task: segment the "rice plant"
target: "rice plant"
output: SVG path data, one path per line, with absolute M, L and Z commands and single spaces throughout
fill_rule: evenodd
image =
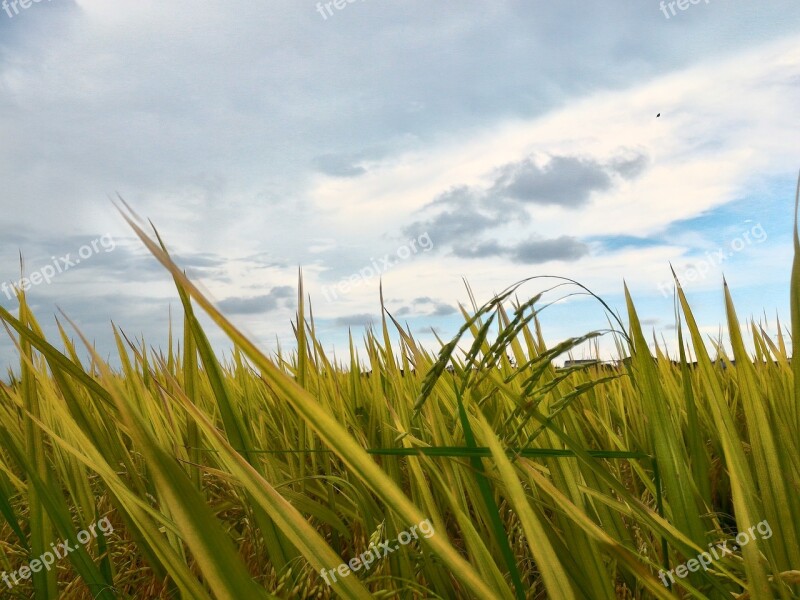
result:
M 159 352 L 113 328 L 120 367 L 112 368 L 66 317 L 58 320 L 59 340 L 46 339 L 22 292 L 16 315 L 0 307 L 0 317 L 18 350 L 21 364 L 0 387 L 0 592 L 3 598 L 166 598 L 247 600 L 261 598 L 624 599 L 683 598 L 800 599 L 800 361 L 793 361 L 782 328 L 773 340 L 755 321 L 742 330 L 729 289 L 723 288 L 730 348 L 707 348 L 682 289 L 676 280 L 679 354 L 672 357 L 659 345 L 651 352 L 630 294 L 626 291 L 627 323 L 612 319 L 619 363 L 557 368 L 555 360 L 602 334 L 595 332 L 548 347 L 541 332 L 542 297 L 517 301 L 518 283 L 482 306 L 462 307 L 463 325 L 455 337 L 430 352 L 384 309 L 381 324 L 350 343 L 350 364 L 337 363 L 323 351 L 299 280 L 294 352 L 268 355 L 238 330 L 184 274 L 155 232 L 149 233 L 133 212 L 124 218 L 173 278 L 183 306 L 183 329 Z M 791 340 L 800 337 L 800 242 L 794 233 L 795 260 L 791 275 Z M 220 361 L 197 318 L 201 311 L 229 336 L 234 353 Z M 352 560 L 380 547 L 390 549 L 370 563 Z M 411 528 L 426 521 L 432 534 L 409 537 Z

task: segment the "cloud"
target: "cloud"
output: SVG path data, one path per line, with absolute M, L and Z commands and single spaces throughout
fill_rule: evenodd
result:
M 467 186 L 458 186 L 450 189 L 436 197 L 426 208 L 437 207 L 444 207 L 443 211 L 430 218 L 416 221 L 403 228 L 403 234 L 409 236 L 416 236 L 420 231 L 428 232 L 431 238 L 437 240 L 437 245 L 444 245 L 465 239 L 472 239 L 478 234 L 503 224 L 503 218 L 496 208 L 489 205 L 484 206 L 484 197 L 481 191 Z
M 247 298 L 228 298 L 219 302 L 219 308 L 223 313 L 232 314 L 256 314 L 262 312 L 269 312 L 278 308 L 278 302 L 268 294 Z
M 441 328 L 435 327 L 424 327 L 416 330 L 415 333 L 419 335 L 429 335 L 434 334 L 441 335 L 443 331 Z
M 570 236 L 563 235 L 557 238 L 544 240 L 530 240 L 516 245 L 510 252 L 511 259 L 518 263 L 529 264 L 537 264 L 555 260 L 574 261 L 588 254 L 589 250 L 587 245 Z
M 283 307 L 284 308 L 291 307 L 291 303 L 281 302 L 283 300 L 290 300 L 294 298 L 295 290 L 289 286 L 279 286 L 272 288 L 268 294 L 245 298 L 240 298 L 234 297 L 223 300 L 218 303 L 220 309 L 223 313 L 234 314 L 254 314 L 271 312 Z
M 435 216 L 415 221 L 402 229 L 403 234 L 412 235 L 421 230 L 427 231 L 441 245 L 452 245 L 452 254 L 458 258 L 471 259 L 504 256 L 516 262 L 529 264 L 551 260 L 575 260 L 588 253 L 588 246 L 569 236 L 562 236 L 556 239 L 522 242 L 512 247 L 502 245 L 496 240 L 478 240 L 486 233 L 512 223 L 524 225 L 533 221 L 527 209 L 530 205 L 551 206 L 572 210 L 586 206 L 593 193 L 608 192 L 613 188 L 616 176 L 624 180 L 629 180 L 641 174 L 650 160 L 645 152 L 622 149 L 615 157 L 605 160 L 572 155 L 554 155 L 541 165 L 531 155 L 519 161 L 507 163 L 493 170 L 490 184 L 485 186 L 455 186 L 440 194 L 425 206 L 422 210 L 441 209 Z
M 596 160 L 567 156 L 554 156 L 543 166 L 538 165 L 529 157 L 517 163 L 503 166 L 499 169 L 495 183 L 489 191 L 490 195 L 517 200 L 523 203 L 546 205 L 550 204 L 570 208 L 577 208 L 586 204 L 594 192 L 609 190 L 613 184 L 607 168 Z
M 527 157 L 518 162 L 504 165 L 497 169 L 494 183 L 487 192 L 490 199 L 512 199 L 524 204 L 553 205 L 571 209 L 578 208 L 588 203 L 593 193 L 609 191 L 613 185 L 613 175 L 617 174 L 626 179 L 631 179 L 641 174 L 648 163 L 648 158 L 646 153 L 626 151 L 624 155 L 616 157 L 606 162 L 591 157 L 555 155 L 542 165 L 538 164 L 534 157 Z
M 499 244 L 497 241 L 487 241 L 474 244 L 465 243 L 453 245 L 453 254 L 460 258 L 485 258 L 495 256 L 501 256 L 508 253 L 508 249 Z
M 335 319 L 334 324 L 338 327 L 361 327 L 370 325 L 379 319 L 377 316 L 367 313 L 357 313 L 359 314 L 354 314 L 342 316 Z
M 395 317 L 412 315 L 415 316 L 422 316 L 422 315 L 435 317 L 442 316 L 446 316 L 458 312 L 457 309 L 446 303 L 439 301 L 427 296 L 419 297 L 412 300 L 412 306 L 403 306 L 397 310 L 392 312 Z M 423 307 L 431 306 L 432 308 L 428 313 L 422 313 Z
M 437 303 L 435 306 L 431 316 L 445 316 L 456 313 L 458 312 L 456 308 L 450 305 L 443 303 Z
M 648 155 L 643 153 L 634 153 L 631 155 L 617 157 L 610 162 L 609 167 L 625 179 L 632 179 L 642 174 L 650 161 Z
M 556 238 L 544 239 L 534 237 L 519 243 L 505 246 L 496 241 L 490 241 L 480 242 L 474 245 L 465 244 L 454 246 L 453 253 L 456 257 L 474 259 L 478 258 L 505 257 L 516 263 L 529 264 L 537 264 L 556 260 L 575 261 L 589 254 L 589 248 L 586 244 L 571 236 L 563 235 Z
M 321 172 L 327 175 L 338 177 L 356 177 L 366 173 L 366 169 L 356 163 L 357 159 L 343 155 L 326 154 L 319 156 L 314 159 L 314 166 Z

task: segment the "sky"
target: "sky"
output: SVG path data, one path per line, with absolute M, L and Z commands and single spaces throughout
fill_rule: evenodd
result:
M 437 3 L 416 0 L 169 2 L 98 0 L 27 0 L 2 4 L 0 23 L 0 305 L 14 311 L 13 285 L 28 276 L 28 298 L 45 333 L 56 335 L 55 317 L 62 312 L 106 357 L 115 354 L 112 324 L 154 348 L 165 348 L 170 324 L 180 332 L 180 308 L 172 280 L 135 237 L 111 201 L 119 196 L 156 227 L 177 260 L 231 319 L 268 352 L 292 347 L 299 268 L 324 348 L 345 361 L 350 330 L 357 341 L 380 317 L 380 284 L 387 309 L 430 349 L 455 334 L 462 321 L 458 305 L 469 306 L 467 282 L 479 304 L 523 278 L 547 275 L 579 280 L 618 311 L 625 324 L 624 285 L 630 290 L 647 333 L 674 349 L 675 328 L 670 263 L 680 278 L 703 331 L 711 339 L 724 334 L 723 274 L 730 287 L 740 319 L 755 318 L 773 335 L 777 318 L 787 324 L 794 192 L 800 165 L 800 4 L 793 0 L 608 1 L 465 0 Z M 548 343 L 609 326 L 599 302 L 559 289 L 546 293 L 540 320 Z M 18 361 L 12 338 L 0 337 L 0 368 Z M 518 289 L 522 301 L 558 282 L 536 278 Z M 212 328 L 208 334 L 224 354 L 226 339 Z M 603 338 L 601 352 L 610 357 L 614 340 Z

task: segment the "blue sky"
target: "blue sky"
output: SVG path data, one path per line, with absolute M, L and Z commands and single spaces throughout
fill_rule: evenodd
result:
M 156 224 L 177 258 L 237 323 L 267 348 L 290 345 L 298 266 L 302 269 L 324 346 L 345 358 L 348 327 L 357 332 L 379 313 L 378 287 L 381 277 L 388 308 L 434 348 L 433 328 L 447 338 L 459 325 L 458 304 L 469 302 L 462 280 L 466 278 L 480 302 L 525 276 L 558 275 L 582 281 L 622 312 L 624 283 L 628 284 L 644 322 L 670 344 L 674 338 L 672 300 L 661 293 L 673 264 L 709 337 L 725 330 L 720 291 L 724 272 L 742 317 L 787 318 L 792 206 L 800 158 L 800 6 L 795 0 L 709 0 L 666 18 L 657 1 L 625 2 L 466 0 L 456 3 L 368 0 L 320 9 L 314 1 L 166 2 L 45 0 L 0 13 L 0 282 L 18 282 L 20 252 L 28 275 L 61 265 L 103 236 L 115 244 L 84 251 L 86 258 L 31 288 L 28 294 L 46 331 L 53 333 L 53 313 L 62 308 L 104 353 L 112 352 L 110 321 L 157 347 L 165 344 L 170 311 L 179 307 L 169 278 L 133 237 L 108 199 L 117 193 Z M 600 307 L 586 300 L 570 299 L 547 308 L 541 321 L 549 342 L 607 325 Z M 14 359 L 13 343 L 0 340 L 1 363 Z M 534 295 L 542 285 L 530 282 L 520 293 Z M 14 304 L 0 291 L 2 306 Z

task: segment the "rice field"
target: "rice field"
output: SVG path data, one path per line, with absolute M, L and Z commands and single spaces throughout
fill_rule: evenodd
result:
M 351 342 L 347 367 L 324 353 L 300 279 L 295 351 L 267 355 L 229 322 L 173 262 L 160 239 L 126 211 L 129 224 L 173 278 L 183 306 L 183 327 L 161 351 L 114 328 L 120 367 L 112 368 L 66 318 L 59 319 L 60 339 L 47 339 L 21 293 L 16 315 L 0 308 L 0 316 L 19 351 L 20 365 L 0 387 L 0 596 L 4 598 L 66 599 L 157 598 L 249 600 L 261 598 L 624 599 L 677 598 L 800 599 L 800 361 L 791 361 L 790 340 L 800 337 L 800 243 L 795 235 L 795 260 L 790 276 L 792 321 L 771 338 L 755 321 L 740 322 L 727 286 L 719 294 L 726 307 L 729 353 L 704 341 L 682 289 L 677 289 L 679 355 L 652 350 L 626 289 L 626 315 L 618 321 L 609 313 L 620 363 L 557 368 L 571 350 L 600 336 L 598 331 L 548 347 L 540 326 L 541 296 L 519 301 L 514 285 L 483 306 L 462 307 L 463 327 L 432 353 L 384 310 L 382 323 Z M 224 362 L 216 356 L 197 317 L 204 312 L 229 336 L 234 350 Z

